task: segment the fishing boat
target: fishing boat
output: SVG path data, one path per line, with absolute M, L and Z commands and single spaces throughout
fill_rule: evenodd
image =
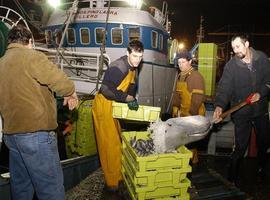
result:
M 35 48 L 43 52 L 68 75 L 70 79 L 74 81 L 77 93 L 81 96 L 88 95 L 95 95 L 99 88 L 102 81 L 104 72 L 110 63 L 120 57 L 126 54 L 126 49 L 129 42 L 134 39 L 141 40 L 145 47 L 144 57 L 139 74 L 137 99 L 140 104 L 145 105 L 160 107 L 164 113 L 169 108 L 175 79 L 177 74 L 177 70 L 172 64 L 168 55 L 170 41 L 169 36 L 170 23 L 168 19 L 168 4 L 164 1 L 161 9 L 144 4 L 140 1 L 129 5 L 127 1 L 121 0 L 84 0 L 82 1 L 74 1 L 63 5 L 52 12 L 47 23 L 42 28 L 45 34 L 46 43 L 35 42 Z M 65 178 L 65 187 L 68 189 L 77 184 L 88 174 L 99 166 L 96 149 L 86 156 L 83 151 L 78 157 L 62 161 Z M 4 28 L 1 31 L 0 39 L 5 41 L 7 30 L 18 24 L 22 23 L 29 28 L 27 21 L 17 12 L 10 8 L 4 6 L 0 6 L 1 19 L 1 24 Z M 1 178 L 1 190 L 5 191 L 9 188 L 8 175 L 4 174 Z M 1 55 L 3 55 L 6 44 L 1 43 Z M 5 192 L 5 198 L 10 199 L 9 192 Z M 173 45 L 175 50 L 176 45 Z
M 177 42 L 170 40 L 170 23 L 168 17 L 168 11 L 169 5 L 164 1 L 161 8 L 154 7 L 150 5 L 136 3 L 130 4 L 125 0 L 89 0 L 75 1 L 67 3 L 56 9 L 51 14 L 47 23 L 42 28 L 45 35 L 45 43 L 40 43 L 36 41 L 36 49 L 42 51 L 68 75 L 70 79 L 74 81 L 77 93 L 82 96 L 87 95 L 95 95 L 99 88 L 102 82 L 104 72 L 110 63 L 120 57 L 126 54 L 126 49 L 129 42 L 134 39 L 138 39 L 143 42 L 145 49 L 143 61 L 139 73 L 137 97 L 139 104 L 160 107 L 162 112 L 170 112 L 172 94 L 177 76 L 177 70 L 173 64 L 173 56 L 177 49 Z M 84 156 L 84 155 L 62 161 L 65 179 L 65 188 L 69 189 L 76 185 L 90 173 L 99 167 L 97 152 L 95 151 L 90 155 Z M 19 23 L 23 23 L 28 27 L 27 23 L 21 15 L 12 9 L 0 5 L 1 20 L 8 29 Z M 10 199 L 8 175 L 4 175 L 0 177 L 0 187 L 1 199 L 5 200 Z
M 127 44 L 134 39 L 140 40 L 144 45 L 145 49 L 143 61 L 139 75 L 138 86 L 138 93 L 137 97 L 140 104 L 145 105 L 161 107 L 165 112 L 168 108 L 173 89 L 174 81 L 177 71 L 169 62 L 168 52 L 169 34 L 168 3 L 164 2 L 161 10 L 155 7 L 144 8 L 147 6 L 141 6 L 137 0 L 132 6 L 123 0 L 113 0 L 109 1 L 101 0 L 88 0 L 86 1 L 75 1 L 64 5 L 65 9 L 56 9 L 52 14 L 44 28 L 46 40 L 46 49 L 38 47 L 38 49 L 47 52 L 68 75 L 75 83 L 77 92 L 83 94 L 93 94 L 98 90 L 103 77 L 103 73 L 110 62 L 115 60 L 126 53 Z M 61 38 L 65 30 L 65 37 Z M 58 48 L 65 49 L 59 52 Z

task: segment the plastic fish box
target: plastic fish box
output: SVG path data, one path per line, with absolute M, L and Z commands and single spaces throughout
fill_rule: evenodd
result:
M 148 106 L 140 105 L 137 111 L 129 109 L 127 104 L 125 103 L 123 103 L 113 102 L 112 106 L 113 110 L 113 117 L 116 118 L 121 119 L 125 119 L 139 121 L 144 121 L 153 122 L 158 120 L 159 118 L 160 113 L 161 109 L 160 107 L 152 107 Z
M 93 121 L 92 116 L 92 106 L 93 100 L 80 100 L 79 105 L 80 103 L 80 105 L 77 111 L 78 112 L 78 116 L 77 120 L 73 124 L 73 128 L 70 134 L 66 135 L 65 139 L 66 141 L 66 145 L 71 154 L 79 155 L 83 155 L 87 156 L 96 154 L 97 152 L 96 142 L 95 137 Z
M 182 146 L 178 148 L 176 153 L 155 154 L 143 157 L 138 156 L 134 149 L 135 148 L 132 148 L 130 144 L 130 140 L 136 136 L 136 139 L 148 139 L 149 137 L 149 132 L 145 131 L 143 132 L 139 132 L 134 131 L 130 132 L 123 132 L 122 135 L 122 151 L 124 158 L 125 159 L 129 160 L 129 161 L 134 167 L 137 171 L 142 172 L 149 171 L 166 169 L 167 170 L 171 168 L 172 169 L 187 168 L 189 165 L 190 158 L 192 157 L 192 152 L 188 150 L 185 146 Z
M 149 187 L 154 187 L 159 186 L 157 187 L 175 186 L 177 187 L 180 183 L 183 180 L 187 178 L 187 173 L 191 172 L 191 168 L 189 165 L 187 168 L 173 169 L 167 169 L 151 171 L 143 172 L 136 171 L 132 164 L 130 165 L 127 160 L 122 160 L 122 172 L 125 173 L 136 187 L 140 187 L 144 186 Z
M 134 185 L 127 175 L 127 174 L 122 171 L 123 178 L 129 193 L 132 200 L 136 200 L 157 199 L 162 199 L 167 200 L 172 199 L 185 200 L 189 200 L 190 196 L 188 192 L 188 189 L 191 185 L 191 183 L 187 178 L 180 182 L 177 187 L 173 186 L 159 187 L 138 187 L 134 186 Z

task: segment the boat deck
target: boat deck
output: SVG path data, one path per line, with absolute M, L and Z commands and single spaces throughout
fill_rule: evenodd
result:
M 256 176 L 256 171 L 257 163 L 255 158 L 246 158 L 241 162 L 240 185 L 239 189 L 226 180 L 227 174 L 227 169 L 229 162 L 229 158 L 228 154 L 224 154 L 213 156 L 207 155 L 201 152 L 199 153 L 199 163 L 193 166 L 192 173 L 188 175 L 193 186 L 189 189 L 191 200 L 270 200 L 270 184 Z M 130 199 L 126 190 L 122 191 L 121 195 L 117 193 L 108 193 L 103 190 L 104 185 L 103 174 L 100 168 L 99 168 L 82 182 L 81 184 L 67 192 L 67 200 L 79 199 L 83 200 L 87 199 L 114 200 L 124 199 L 128 200 Z M 94 184 L 88 184 L 92 181 L 96 181 Z
M 241 168 L 240 177 L 240 188 L 236 187 L 226 180 L 229 161 L 229 157 L 228 153 L 218 154 L 214 156 L 206 154 L 200 150 L 199 155 L 199 164 L 193 165 L 192 172 L 188 175 L 191 181 L 192 186 L 189 191 L 192 200 L 230 200 L 270 200 L 270 182 L 266 176 L 264 180 L 256 174 L 257 164 L 256 158 L 247 158 L 243 159 L 240 168 Z M 109 193 L 104 191 L 104 179 L 102 171 L 98 163 L 98 157 L 95 156 L 86 160 L 81 158 L 80 162 L 73 163 L 70 161 L 63 164 L 65 178 L 66 196 L 66 200 L 107 200 L 117 200 L 124 199 L 129 200 L 128 193 L 123 185 L 121 194 L 117 193 Z M 10 200 L 11 198 L 9 192 L 9 181 L 0 177 L 0 192 L 1 200 Z M 8 166 L 4 166 L 1 161 L 1 169 L 6 170 Z M 78 184 L 78 185 L 72 188 L 72 186 Z M 270 165 L 269 167 L 269 174 L 270 172 Z M 87 169 L 89 173 L 86 174 Z

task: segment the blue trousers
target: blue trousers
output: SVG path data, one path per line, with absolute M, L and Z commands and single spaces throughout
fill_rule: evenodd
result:
M 63 174 L 60 162 L 57 146 L 57 139 L 54 132 L 39 131 L 41 132 L 28 133 L 20 134 L 4 135 L 4 141 L 10 151 L 9 156 L 9 167 L 11 179 L 10 178 L 12 197 L 13 200 L 32 200 L 35 191 L 39 200 L 65 200 L 65 192 L 63 182 Z

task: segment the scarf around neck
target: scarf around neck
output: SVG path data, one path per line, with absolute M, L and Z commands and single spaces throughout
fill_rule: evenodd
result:
M 186 77 L 190 75 L 192 72 L 193 70 L 194 72 L 194 68 L 193 67 L 189 67 L 191 68 L 185 71 L 181 71 L 179 75 L 180 76 L 180 80 L 186 79 Z

